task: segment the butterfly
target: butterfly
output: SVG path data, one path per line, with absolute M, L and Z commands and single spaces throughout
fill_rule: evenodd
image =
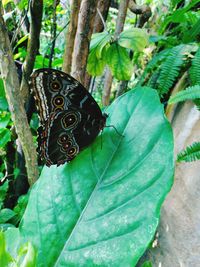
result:
M 38 129 L 38 146 L 37 150 L 42 160 L 44 160 L 46 165 L 49 166 L 56 164 L 58 166 L 75 158 L 79 152 L 92 143 L 99 133 L 106 125 L 107 114 L 102 113 L 98 105 L 94 99 L 82 84 L 68 74 L 58 70 L 46 68 L 38 69 L 33 72 L 30 79 L 31 90 L 34 96 L 36 106 L 38 111 L 40 123 L 41 126 Z

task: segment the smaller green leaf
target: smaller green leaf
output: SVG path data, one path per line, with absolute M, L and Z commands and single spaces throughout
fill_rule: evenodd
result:
M 54 60 L 53 59 L 52 66 L 55 67 L 62 67 L 63 62 L 63 58 L 58 58 Z
M 6 112 L 0 112 L 0 128 L 6 128 L 6 127 L 10 121 L 10 116 L 11 118 L 10 113 Z
M 142 265 L 141 267 L 153 267 L 152 263 L 150 262 L 152 261 L 145 261 Z
M 15 228 L 15 226 L 13 224 L 9 223 L 3 223 L 5 224 L 0 224 L 0 231 L 3 231 L 4 232 L 11 228 Z
M 5 128 L 6 129 L 0 129 L 0 147 L 3 148 L 11 139 L 11 133 L 9 129 Z
M 96 49 L 92 49 L 89 55 L 87 65 L 87 71 L 90 75 L 94 76 L 98 76 L 101 75 L 104 69 L 106 63 L 105 60 L 104 56 L 103 58 L 97 58 L 96 51 Z
M 19 9 L 23 10 L 24 9 L 28 6 L 28 0 L 23 0 L 19 1 L 17 5 Z
M 34 68 L 35 68 L 38 69 L 36 68 L 48 67 L 49 60 L 46 58 L 43 57 L 45 56 L 39 55 L 37 56 L 36 57 Z
M 5 182 L 4 183 L 1 187 L 0 185 L 0 209 L 1 207 L 6 196 L 6 195 L 8 188 L 9 184 L 8 186 L 8 180 Z
M 0 212 L 0 221 L 1 225 L 3 223 L 5 223 L 15 216 L 16 216 L 16 214 L 13 210 L 6 208 L 4 210 L 3 208 Z
M 132 49 L 135 51 L 140 52 L 148 45 L 149 39 L 148 35 L 144 29 L 134 28 L 133 29 L 129 29 L 122 32 L 119 37 L 118 43 L 123 47 L 127 48 Z
M 19 228 L 13 227 L 13 225 L 12 225 L 6 230 L 5 234 L 6 244 L 6 248 L 8 252 L 13 256 L 11 257 L 17 258 L 18 253 L 18 249 L 21 243 L 20 243 L 22 239 L 20 235 Z
M 2 110 L 6 111 L 8 108 L 8 103 L 5 97 L 0 97 L 0 110 Z
M 21 44 L 28 39 L 29 35 L 30 34 L 27 34 L 21 38 L 17 43 L 15 47 L 16 48 Z
M 194 85 L 196 86 L 189 87 L 184 90 L 179 92 L 175 95 L 170 97 L 169 101 L 168 103 L 170 104 L 184 101 L 189 100 L 200 98 L 200 85 Z
M 116 79 L 121 80 L 130 80 L 133 70 L 133 66 L 128 52 L 126 48 L 120 46 L 116 43 L 114 43 L 107 49 L 106 56 L 106 63 L 110 66 L 112 74 L 113 74 Z
M 9 3 L 13 2 L 13 0 L 2 0 L 2 3 L 4 7 Z
M 14 261 L 10 254 L 6 251 L 6 247 L 5 236 L 3 232 L 0 232 L 0 266 L 3 267 L 8 267 L 10 264 L 11 263 Z
M 25 59 L 27 52 L 24 48 L 19 47 L 18 50 L 19 52 L 14 55 L 14 59 L 16 60 L 17 59 Z
M 111 35 L 107 32 L 103 32 L 99 33 L 96 33 L 92 35 L 92 38 L 90 46 L 90 51 L 94 50 L 92 49 L 97 49 L 97 57 L 100 58 L 101 58 L 101 53 L 104 47 L 109 43 L 111 39 Z
M 39 124 L 39 119 L 37 114 L 35 113 L 33 113 L 30 123 L 31 130 L 32 129 L 34 130 L 37 131 Z
M 27 195 L 21 195 L 18 199 L 17 204 L 14 208 L 15 215 L 16 213 L 17 215 L 18 221 L 17 221 L 18 223 L 21 219 L 25 211 L 27 204 L 28 204 L 29 194 L 25 194 Z
M 4 86 L 3 79 L 0 79 L 0 97 L 5 97 L 5 91 Z
M 37 252 L 36 251 L 32 244 L 29 242 L 27 243 L 22 245 L 19 250 L 18 253 L 19 257 L 24 257 L 23 261 L 20 265 L 20 267 L 35 267 L 36 265 Z M 20 264 L 20 261 L 19 262 Z

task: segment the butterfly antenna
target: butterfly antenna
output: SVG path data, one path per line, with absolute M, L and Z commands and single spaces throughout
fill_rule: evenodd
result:
M 101 132 L 101 150 L 103 146 L 103 136 L 102 138 L 103 129 Z
M 111 127 L 115 129 L 116 133 L 120 136 L 123 137 L 125 136 L 120 133 L 119 132 L 114 125 L 107 125 L 109 126 L 105 126 L 105 128 Z

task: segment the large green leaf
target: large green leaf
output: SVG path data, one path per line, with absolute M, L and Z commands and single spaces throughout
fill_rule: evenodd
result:
M 1 129 L 0 127 L 0 148 L 4 147 L 11 139 L 11 133 L 9 129 L 5 128 Z
M 148 35 L 144 29 L 134 28 L 126 30 L 125 30 L 120 34 L 118 42 L 122 47 L 133 49 L 134 51 L 138 51 L 141 52 L 147 45 L 149 41 L 149 39 Z
M 20 230 L 23 237 L 31 241 L 38 249 L 38 266 L 86 266 L 134 266 L 147 248 L 155 233 L 159 219 L 161 205 L 172 184 L 173 170 L 173 138 L 170 125 L 164 116 L 163 107 L 160 103 L 157 93 L 152 89 L 140 87 L 130 91 L 115 101 L 106 111 L 109 115 L 107 122 L 108 126 L 114 125 L 122 135 L 119 135 L 113 127 L 107 127 L 91 146 L 84 150 L 71 163 L 58 167 L 44 167 L 40 178 L 31 191 L 29 202 L 24 216 L 20 226 Z
M 128 52 L 126 48 L 122 47 L 116 43 L 114 43 L 107 49 L 106 56 L 106 61 L 109 66 L 111 69 L 112 73 L 116 79 L 121 80 L 130 80 L 131 76 L 133 72 L 133 66 Z

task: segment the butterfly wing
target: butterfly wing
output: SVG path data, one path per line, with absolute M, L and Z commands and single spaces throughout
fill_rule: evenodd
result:
M 50 118 L 46 122 L 44 128 L 39 128 L 38 133 L 39 133 L 38 144 L 40 157 L 44 159 L 48 167 L 49 165 L 55 164 L 59 165 L 72 160 L 81 150 L 89 145 L 94 140 L 105 123 L 106 118 L 102 117 L 102 119 L 98 120 L 90 115 L 84 112 L 80 108 L 79 110 L 69 107 L 67 111 L 63 111 L 56 113 L 55 112 L 50 114 Z
M 81 109 L 90 114 L 97 119 L 102 117 L 102 113 L 97 103 L 85 88 L 79 82 L 69 75 L 61 71 L 56 70 L 52 69 L 45 68 L 39 69 L 33 72 L 31 76 L 31 86 L 34 96 L 40 119 L 42 125 L 47 120 L 52 112 L 58 112 L 66 110 L 71 106 Z
M 31 85 L 39 115 L 41 126 L 38 130 L 38 151 L 41 158 L 43 158 L 48 166 L 55 164 L 60 165 L 67 161 L 71 161 L 83 148 L 87 146 L 93 141 L 100 131 L 105 125 L 107 115 L 102 113 L 98 105 L 94 99 L 84 87 L 79 82 L 69 75 L 61 71 L 45 68 L 34 71 L 31 77 Z

